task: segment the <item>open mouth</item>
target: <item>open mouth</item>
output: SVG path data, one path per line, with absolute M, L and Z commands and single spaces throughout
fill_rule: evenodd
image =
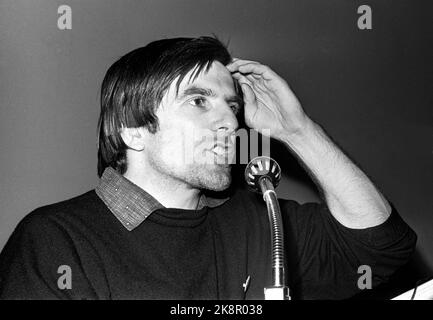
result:
M 229 154 L 231 150 L 231 148 L 226 146 L 218 145 L 211 150 L 214 152 L 214 153 L 220 156 L 225 156 Z
M 228 144 L 218 143 L 210 150 L 216 155 L 216 160 L 218 164 L 232 164 L 233 160 L 234 151 L 234 147 L 232 144 Z

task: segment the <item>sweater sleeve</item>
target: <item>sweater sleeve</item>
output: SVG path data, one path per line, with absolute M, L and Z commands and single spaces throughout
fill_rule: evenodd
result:
M 8 241 L 0 256 L 0 299 L 97 299 L 96 294 L 87 277 L 80 260 L 80 256 L 75 248 L 74 239 L 69 235 L 67 229 L 49 216 L 41 212 L 32 212 L 20 222 Z
M 301 205 L 293 201 L 282 200 L 282 209 L 285 225 L 286 240 L 288 251 L 289 268 L 293 273 L 290 277 L 295 295 L 302 299 L 341 299 L 348 298 L 366 289 L 375 288 L 380 284 L 387 281 L 396 270 L 408 262 L 415 248 L 417 237 L 415 233 L 403 220 L 393 206 L 391 214 L 386 221 L 377 226 L 363 229 L 351 229 L 344 226 L 333 217 L 325 204 L 309 203 Z

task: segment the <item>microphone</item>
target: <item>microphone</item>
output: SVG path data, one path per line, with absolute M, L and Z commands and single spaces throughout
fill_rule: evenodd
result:
M 245 179 L 250 189 L 256 192 L 261 193 L 265 196 L 268 191 L 273 190 L 277 187 L 280 181 L 281 177 L 281 169 L 277 162 L 273 159 L 269 157 L 264 156 L 260 156 L 251 160 L 248 164 L 245 170 Z
M 260 156 L 251 160 L 246 167 L 244 175 L 247 184 L 252 191 L 263 194 L 263 200 L 266 202 L 272 242 L 272 285 L 264 288 L 265 300 L 290 300 L 289 289 L 286 285 L 285 280 L 285 256 L 284 241 L 283 224 L 278 199 L 275 190 L 279 183 L 281 178 L 281 168 L 275 160 L 269 157 L 264 156 Z

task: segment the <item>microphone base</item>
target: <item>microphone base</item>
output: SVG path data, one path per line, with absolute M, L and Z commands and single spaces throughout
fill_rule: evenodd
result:
M 265 301 L 266 300 L 290 300 L 289 289 L 287 286 L 283 286 L 279 287 L 270 287 L 264 288 Z

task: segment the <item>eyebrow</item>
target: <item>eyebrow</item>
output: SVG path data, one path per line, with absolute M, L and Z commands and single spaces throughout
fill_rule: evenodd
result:
M 183 91 L 182 94 L 177 97 L 177 100 L 181 100 L 189 96 L 196 95 L 200 95 L 208 97 L 215 97 L 217 96 L 215 92 L 210 89 L 196 86 L 191 86 Z M 233 102 L 242 105 L 243 101 L 241 97 L 238 95 L 235 95 L 231 96 L 225 98 L 226 102 Z
M 215 97 L 216 95 L 211 89 L 203 88 L 195 86 L 191 86 L 183 91 L 181 95 L 177 98 L 180 100 L 181 100 L 189 96 L 196 95 L 201 95 L 209 97 Z

